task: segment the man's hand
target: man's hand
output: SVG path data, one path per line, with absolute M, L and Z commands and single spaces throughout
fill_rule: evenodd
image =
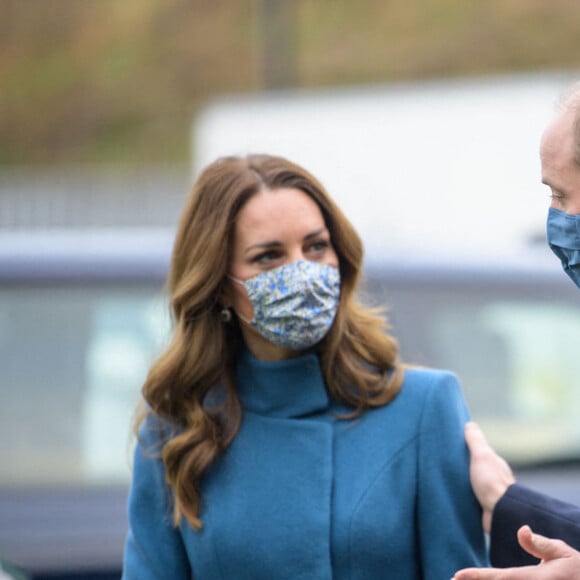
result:
M 497 502 L 503 495 L 509 486 L 515 482 L 515 478 L 507 462 L 497 454 L 488 443 L 479 426 L 473 422 L 468 422 L 465 427 L 465 438 L 471 454 L 470 473 L 471 484 L 474 492 L 483 510 L 482 522 L 484 530 L 489 533 L 491 528 L 491 522 L 493 510 Z
M 494 568 L 472 568 L 458 571 L 451 580 L 580 580 L 580 553 L 569 546 L 561 540 L 550 539 L 538 534 L 534 534 L 528 526 L 522 526 L 518 531 L 518 540 L 522 548 L 534 556 L 542 560 L 537 566 L 530 566 L 500 569 Z

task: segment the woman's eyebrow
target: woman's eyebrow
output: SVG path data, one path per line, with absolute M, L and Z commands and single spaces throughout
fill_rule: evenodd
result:
M 284 245 L 281 241 L 275 240 L 270 241 L 262 242 L 249 246 L 244 250 L 244 254 L 257 249 L 270 249 Z M 319 236 L 319 235 L 328 231 L 326 227 L 321 228 L 311 232 L 304 236 L 303 241 L 307 241 L 311 239 Z
M 270 241 L 261 242 L 247 247 L 244 251 L 244 254 L 257 249 L 269 249 L 281 246 L 283 242 L 275 240 Z
M 324 233 L 328 231 L 326 227 L 323 227 L 310 233 L 306 235 L 303 239 L 306 241 L 316 237 L 323 233 Z

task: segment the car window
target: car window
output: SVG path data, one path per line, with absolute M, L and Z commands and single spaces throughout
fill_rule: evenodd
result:
M 503 453 L 519 463 L 539 460 L 543 458 L 577 456 L 580 449 L 580 433 L 576 413 L 580 399 L 580 390 L 576 384 L 580 375 L 580 359 L 576 347 L 580 330 L 580 306 L 573 304 L 555 304 L 539 301 L 535 302 L 513 303 L 497 299 L 489 301 L 472 310 L 448 307 L 434 314 L 431 339 L 437 348 L 438 359 L 446 366 L 453 369 L 462 377 L 473 414 Z
M 130 475 L 131 438 L 130 433 L 132 418 L 147 371 L 167 339 L 170 324 L 167 303 L 158 285 L 143 284 L 126 285 L 102 284 L 34 285 L 10 285 L 0 289 L 0 367 L 2 371 L 2 404 L 0 408 L 0 435 L 6 443 L 0 447 L 0 485 L 85 484 L 108 484 L 128 482 Z
M 442 287 L 424 282 L 407 287 L 375 280 L 369 284 L 368 297 L 374 304 L 387 303 L 389 320 L 400 343 L 403 359 L 410 363 L 453 370 L 459 377 L 473 418 L 480 423 L 493 446 L 512 463 L 519 465 L 559 459 L 580 458 L 580 426 L 577 420 L 577 410 L 580 404 L 580 357 L 578 353 L 578 335 L 580 331 L 580 305 L 575 288 L 563 293 L 560 285 L 535 288 L 532 292 L 527 287 L 491 285 L 481 288 L 474 284 L 447 285 Z

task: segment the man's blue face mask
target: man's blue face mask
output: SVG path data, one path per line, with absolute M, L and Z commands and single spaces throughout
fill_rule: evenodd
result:
M 548 213 L 547 226 L 547 239 L 551 249 L 561 261 L 563 267 L 565 271 L 575 284 L 580 288 L 580 215 L 571 215 L 556 209 L 550 208 Z

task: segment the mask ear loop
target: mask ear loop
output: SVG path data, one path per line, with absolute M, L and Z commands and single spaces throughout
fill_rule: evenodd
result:
M 231 309 L 236 315 L 240 320 L 246 324 L 251 326 L 252 322 L 243 316 L 232 306 Z M 244 281 L 237 278 L 228 274 L 227 273 L 227 277 L 244 288 L 245 290 L 245 285 Z

